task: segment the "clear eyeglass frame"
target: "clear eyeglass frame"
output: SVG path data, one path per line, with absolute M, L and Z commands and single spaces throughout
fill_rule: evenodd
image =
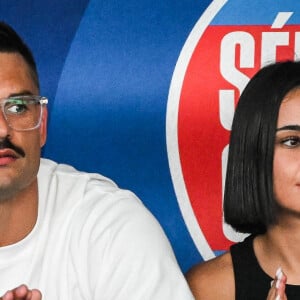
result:
M 10 128 L 16 131 L 28 131 L 36 129 L 40 126 L 44 110 L 44 106 L 48 104 L 48 100 L 46 97 L 34 95 L 22 95 L 18 96 L 14 96 L 2 99 L 0 99 L 0 104 L 3 115 L 7 123 Z

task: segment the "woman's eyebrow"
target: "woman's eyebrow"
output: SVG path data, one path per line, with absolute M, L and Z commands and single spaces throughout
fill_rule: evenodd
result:
M 276 129 L 277 133 L 278 131 L 289 130 L 296 131 L 300 131 L 300 125 L 287 125 Z

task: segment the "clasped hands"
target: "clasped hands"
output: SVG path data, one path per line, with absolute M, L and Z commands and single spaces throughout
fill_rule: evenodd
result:
M 271 287 L 268 294 L 267 300 L 287 300 L 287 297 L 285 293 L 285 289 L 287 280 L 287 277 L 280 267 L 279 269 L 278 267 L 275 278 L 271 283 Z

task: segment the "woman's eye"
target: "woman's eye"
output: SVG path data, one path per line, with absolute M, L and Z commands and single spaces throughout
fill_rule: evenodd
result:
M 300 145 L 300 138 L 298 137 L 288 137 L 290 138 L 286 138 L 281 141 L 281 145 L 282 144 L 288 147 L 295 147 Z

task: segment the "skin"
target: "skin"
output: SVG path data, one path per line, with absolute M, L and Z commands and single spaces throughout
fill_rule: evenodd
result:
M 228 251 L 227 253 L 201 264 L 194 266 L 186 275 L 186 277 L 192 292 L 196 300 L 213 300 L 218 299 L 227 300 L 231 300 L 235 299 L 235 286 L 232 262 L 230 253 Z M 268 295 L 267 300 L 278 300 L 279 295 L 281 300 L 287 300 L 285 293 L 285 287 L 287 279 L 286 275 L 283 273 L 282 279 L 278 283 L 279 288 L 276 288 L 276 281 L 278 281 L 275 276 Z
M 278 115 L 277 130 L 274 150 L 273 173 L 274 194 L 279 207 L 278 220 L 276 224 L 269 227 L 266 234 L 258 236 L 254 239 L 254 251 L 261 268 L 270 276 L 275 278 L 266 300 L 286 300 L 285 289 L 286 283 L 296 285 L 300 285 L 300 238 L 299 234 L 300 230 L 300 203 L 299 199 L 300 191 L 300 89 L 295 89 L 287 94 L 283 100 Z M 187 273 L 187 280 L 196 299 L 217 299 L 230 300 L 235 299 L 235 286 L 232 261 L 230 253 L 228 252 L 220 256 L 211 260 L 196 266 Z M 275 277 L 276 271 L 279 266 L 284 270 L 281 280 Z
M 38 197 L 37 174 L 39 167 L 41 147 L 45 144 L 47 132 L 47 111 L 44 107 L 43 117 L 40 128 L 29 131 L 15 131 L 8 126 L 4 118 L 2 113 L 0 113 L 0 142 L 8 138 L 12 144 L 22 149 L 25 155 L 21 155 L 14 151 L 8 148 L 0 149 L 0 246 L 6 246 L 16 243 L 21 240 L 29 234 L 33 228 L 37 219 L 38 203 Z M 0 53 L 0 99 L 15 95 L 24 94 L 29 94 L 38 95 L 39 92 L 30 75 L 29 69 L 23 58 L 18 53 Z M 40 291 L 28 289 L 26 286 L 22 286 L 6 293 L 2 298 L 4 300 L 19 300 L 17 299 L 37 300 L 41 299 Z
M 4 297 L 0 297 L 0 300 L 39 300 L 43 297 L 42 296 L 39 290 L 34 289 L 30 291 L 26 285 L 22 285 L 10 291 L 6 292 L 3 296 Z

